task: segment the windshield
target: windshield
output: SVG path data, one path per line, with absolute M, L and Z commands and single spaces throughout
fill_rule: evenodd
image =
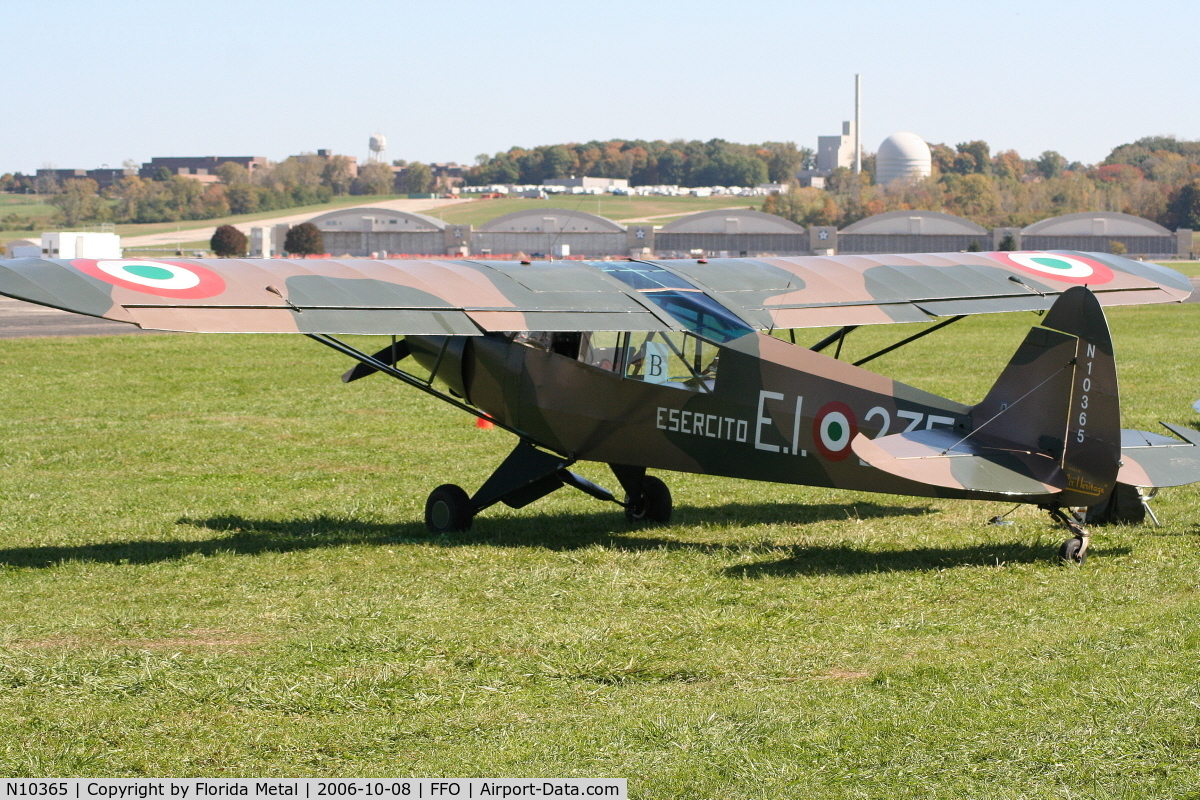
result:
M 643 262 L 595 262 L 594 266 L 634 289 L 694 333 L 715 342 L 723 343 L 753 332 L 753 328 L 687 281 L 655 264 Z

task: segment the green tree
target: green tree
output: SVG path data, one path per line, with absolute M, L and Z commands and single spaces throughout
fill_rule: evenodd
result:
M 431 191 L 434 184 L 432 172 L 429 166 L 420 162 L 411 162 L 407 166 L 401 176 L 403 191 L 410 193 L 425 193 Z
M 805 160 L 813 154 L 809 148 L 798 148 L 794 142 L 765 142 L 762 149 L 766 151 L 769 181 L 776 183 L 785 183 L 790 180 L 794 179 L 796 173 L 802 166 Z
M 1063 156 L 1055 151 L 1044 151 L 1037 159 L 1035 163 L 1037 171 L 1045 178 L 1054 178 L 1061 175 L 1066 166 L 1067 162 Z
M 969 141 L 971 142 L 960 143 L 956 146 L 957 150 L 960 154 L 970 154 L 974 163 L 974 167 L 972 171 L 979 173 L 987 174 L 991 172 L 991 159 L 989 146 L 985 141 L 979 140 Z
M 217 228 L 210 240 L 210 248 L 219 258 L 232 257 L 245 255 L 248 251 L 248 239 L 241 231 L 230 225 L 223 225 Z
M 285 238 L 284 249 L 288 254 L 303 255 L 319 255 L 325 252 L 322 233 L 314 224 L 306 222 L 289 229 Z
M 373 195 L 390 194 L 394 193 L 395 176 L 391 167 L 381 163 L 371 163 L 360 168 L 358 176 L 353 185 L 352 194 L 361 195 Z
M 236 214 L 254 213 L 259 207 L 259 188 L 247 183 L 238 183 L 229 186 L 226 191 L 231 213 Z
M 1200 180 L 1195 180 L 1180 187 L 1169 195 L 1166 210 L 1166 221 L 1168 226 L 1178 229 L 1183 228 L 1194 230 L 1200 230 Z
M 103 221 L 111 217 L 108 204 L 97 193 L 98 183 L 90 179 L 71 179 L 64 183 L 61 192 L 51 197 L 49 203 L 57 208 L 65 226 L 75 226 L 83 222 Z
M 250 183 L 250 172 L 243 165 L 230 161 L 220 163 L 216 170 L 218 175 L 227 186 L 244 185 Z
M 336 195 L 344 195 L 348 194 L 353 184 L 354 178 L 352 163 L 348 156 L 337 155 L 328 159 L 325 164 L 322 176 L 323 183 Z

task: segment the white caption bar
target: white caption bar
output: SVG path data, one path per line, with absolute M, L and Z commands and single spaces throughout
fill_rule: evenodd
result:
M 285 800 L 292 798 L 344 800 L 348 798 L 400 798 L 465 800 L 503 798 L 593 797 L 627 800 L 627 780 L 623 778 L 589 779 L 506 779 L 469 778 L 445 779 L 415 778 L 379 779 L 164 779 L 146 778 L 124 779 L 76 779 L 7 779 L 0 781 L 1 798 L 32 798 L 52 800 L 147 800 L 151 798 L 173 798 L 177 800 L 211 800 L 215 798 L 246 798 L 250 800 Z

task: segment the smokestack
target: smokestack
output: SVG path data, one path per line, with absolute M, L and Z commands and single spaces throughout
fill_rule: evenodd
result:
M 862 151 L 861 144 L 861 74 L 855 74 L 855 116 L 854 139 L 854 174 L 860 174 L 862 169 L 861 156 Z

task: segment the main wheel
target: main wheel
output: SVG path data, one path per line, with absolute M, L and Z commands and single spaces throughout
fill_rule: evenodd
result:
M 467 494 L 461 487 L 451 484 L 444 484 L 433 490 L 428 497 L 425 507 L 425 522 L 430 531 L 437 533 L 469 530 L 472 526 L 474 511 Z
M 631 522 L 647 521 L 662 524 L 669 523 L 673 507 L 670 491 L 664 482 L 656 477 L 647 475 L 643 479 L 641 497 L 636 499 L 626 496 L 625 501 L 627 505 L 625 510 L 626 518 Z
M 1059 559 L 1062 563 L 1071 563 L 1083 565 L 1087 554 L 1081 552 L 1082 548 L 1082 540 L 1077 537 L 1073 537 L 1064 541 L 1060 547 L 1058 555 Z

